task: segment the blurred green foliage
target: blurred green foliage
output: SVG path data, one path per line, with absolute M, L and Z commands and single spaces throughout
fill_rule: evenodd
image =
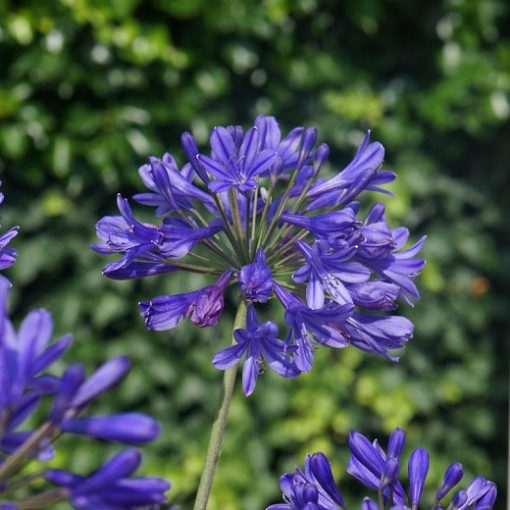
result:
M 23 232 L 14 242 L 21 256 L 9 275 L 15 284 L 11 308 L 18 317 L 32 307 L 45 306 L 54 314 L 58 332 L 73 331 L 76 340 L 66 360 L 79 359 L 92 368 L 113 354 L 127 353 L 135 360 L 132 374 L 103 408 L 148 410 L 162 421 L 163 435 L 147 452 L 144 470 L 172 479 L 171 501 L 189 508 L 198 480 L 222 376 L 209 364 L 212 354 L 228 341 L 229 316 L 214 330 L 198 330 L 185 323 L 172 332 L 158 334 L 145 331 L 136 309 L 138 299 L 204 284 L 198 277 L 171 275 L 141 282 L 110 282 L 100 276 L 101 258 L 86 248 L 94 239 L 94 223 L 102 214 L 115 212 L 114 197 L 118 191 L 128 195 L 142 188 L 136 170 L 147 156 L 169 150 L 182 157 L 177 135 L 189 128 L 202 144 L 213 124 L 248 123 L 259 113 L 275 114 L 285 129 L 298 125 L 316 125 L 338 168 L 349 161 L 363 129 L 371 128 L 387 149 L 387 166 L 400 174 L 392 188 L 398 196 L 387 201 L 391 223 L 408 225 L 416 235 L 429 234 L 425 254 L 429 262 L 419 282 L 424 296 L 414 309 L 404 309 L 416 324 L 415 336 L 397 365 L 353 351 L 320 350 L 314 371 L 292 382 L 265 374 L 252 398 L 236 395 L 210 509 L 258 510 L 279 497 L 278 474 L 302 461 L 304 453 L 318 449 L 330 454 L 349 500 L 357 491 L 346 473 L 346 435 L 352 427 L 382 438 L 396 425 L 408 428 L 410 445 L 426 445 L 432 452 L 431 478 L 438 479 L 448 461 L 461 460 L 470 474 L 481 473 L 499 483 L 499 508 L 504 506 L 508 383 L 509 231 L 504 208 L 509 195 L 510 125 L 510 5 L 505 0 L 443 0 L 439 2 L 392 0 L 145 0 L 55 0 L 0 0 L 0 166 L 7 201 L 2 207 L 2 225 L 20 224 Z M 70 465 L 82 472 L 94 468 L 108 449 L 64 441 L 55 463 Z

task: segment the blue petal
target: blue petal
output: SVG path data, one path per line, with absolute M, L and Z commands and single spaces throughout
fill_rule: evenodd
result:
M 74 407 L 79 408 L 87 404 L 97 396 L 118 383 L 127 373 L 130 367 L 130 362 L 128 356 L 119 356 L 108 361 L 93 373 L 81 387 L 72 403 Z
M 217 352 L 214 356 L 212 362 L 216 369 L 222 370 L 226 370 L 240 361 L 244 354 L 246 347 L 244 344 L 235 344 L 227 347 Z
M 137 444 L 147 442 L 156 438 L 159 434 L 159 427 L 156 421 L 152 418 L 146 415 L 139 413 L 124 413 L 120 414 L 107 416 L 97 416 L 88 418 L 69 420 L 64 421 L 59 427 L 64 431 L 110 441 L 116 441 L 128 444 Z
M 418 505 L 419 501 L 421 497 L 425 481 L 428 473 L 429 465 L 429 457 L 427 451 L 424 449 L 419 448 L 412 451 L 409 461 L 408 470 L 410 490 L 410 498 L 413 506 Z

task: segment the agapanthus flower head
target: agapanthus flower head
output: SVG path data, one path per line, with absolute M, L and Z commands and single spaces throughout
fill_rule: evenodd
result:
M 429 468 L 429 454 L 424 448 L 418 448 L 412 451 L 408 463 L 408 489 L 399 480 L 402 453 L 405 441 L 405 432 L 397 428 L 391 433 L 386 452 L 376 440 L 372 442 L 359 432 L 352 432 L 349 436 L 349 444 L 351 455 L 347 471 L 365 486 L 377 492 L 375 500 L 368 497 L 364 498 L 360 506 L 361 510 L 384 510 L 388 508 L 395 510 L 417 510 L 422 507 L 422 498 Z M 343 497 L 335 483 L 330 463 L 323 453 L 319 452 L 306 456 L 303 468 L 297 467 L 295 473 L 285 473 L 280 479 L 280 485 L 285 502 L 269 506 L 266 510 L 347 510 Z M 493 508 L 497 493 L 495 484 L 480 476 L 476 477 L 464 489 L 457 489 L 453 495 L 449 496 L 463 478 L 463 469 L 461 464 L 457 462 L 447 467 L 441 483 L 435 493 L 432 508 L 439 510 L 446 507 L 445 498 L 450 500 L 448 510 L 489 510 Z
M 128 357 L 120 356 L 109 360 L 87 377 L 85 369 L 80 363 L 71 364 L 60 377 L 46 372 L 63 355 L 72 340 L 69 335 L 52 342 L 53 324 L 51 316 L 45 309 L 30 312 L 16 331 L 7 315 L 7 295 L 11 284 L 4 278 L 0 278 L 0 508 L 10 509 L 27 508 L 48 508 L 57 501 L 69 500 L 76 510 L 103 509 L 130 510 L 162 502 L 168 485 L 165 481 L 154 478 L 135 478 L 130 476 L 140 462 L 140 453 L 132 450 L 119 454 L 92 475 L 85 477 L 66 472 L 47 469 L 44 463 L 54 456 L 54 440 L 62 434 L 70 434 L 130 445 L 147 443 L 159 435 L 159 425 L 151 416 L 134 412 L 98 416 L 88 414 L 90 404 L 121 381 L 129 371 L 130 363 Z M 17 497 L 13 487 L 20 486 L 23 490 L 24 470 L 28 458 L 42 463 L 40 475 L 32 480 L 39 484 L 40 493 L 28 496 L 24 495 Z M 27 425 L 29 418 L 43 409 L 50 410 L 37 427 Z M 40 479 L 45 479 L 58 487 L 44 487 Z M 27 484 L 33 477 L 27 477 Z
M 413 325 L 403 317 L 388 314 L 398 307 L 399 298 L 410 304 L 420 296 L 413 281 L 424 265 L 424 260 L 416 257 L 424 239 L 405 249 L 409 232 L 404 227 L 392 228 L 386 223 L 384 205 L 376 204 L 365 214 L 356 198 L 365 190 L 386 192 L 381 186 L 393 180 L 396 174 L 382 169 L 385 148 L 378 142 L 370 142 L 368 132 L 350 164 L 330 178 L 320 175 L 327 163 L 330 148 L 325 144 L 317 145 L 318 133 L 314 127 L 296 127 L 283 136 L 275 117 L 259 116 L 247 131 L 240 126 L 216 126 L 211 131 L 210 150 L 201 150 L 189 132 L 180 137 L 187 161 L 180 167 L 173 155 L 165 154 L 162 159 L 152 157 L 138 171 L 148 191 L 132 197 L 140 204 L 155 208 L 155 223 L 143 223 L 136 219 L 127 200 L 119 196 L 117 203 L 121 215 L 104 217 L 96 224 L 100 242 L 92 247 L 101 254 L 119 254 L 120 258 L 106 265 L 103 272 L 106 276 L 117 279 L 145 277 L 178 271 L 187 271 L 210 275 L 218 280 L 203 288 L 178 294 L 155 297 L 139 304 L 148 329 L 163 330 L 175 327 L 183 317 L 202 327 L 217 325 L 224 307 L 224 295 L 228 287 L 237 286 L 242 300 L 254 306 L 276 297 L 283 304 L 288 330 L 286 355 L 300 372 L 312 369 L 315 346 L 326 345 L 338 348 L 350 345 L 395 360 L 394 350 L 403 347 L 412 335 Z

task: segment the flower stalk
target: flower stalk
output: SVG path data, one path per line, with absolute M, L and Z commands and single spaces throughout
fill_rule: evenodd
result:
M 215 475 L 227 422 L 230 407 L 234 391 L 237 372 L 237 365 L 236 365 L 224 371 L 222 394 L 221 402 L 216 419 L 212 427 L 209 443 L 206 454 L 204 465 L 194 505 L 193 510 L 206 510 L 213 482 Z M 246 303 L 242 299 L 238 307 L 234 323 L 233 330 L 245 327 L 247 310 Z
M 36 448 L 43 439 L 51 434 L 52 428 L 51 423 L 47 422 L 42 425 L 22 444 L 18 448 L 12 455 L 10 455 L 0 467 L 0 483 L 5 482 L 12 474 L 16 473 L 19 467 L 25 460 L 28 454 L 35 448 Z
M 66 491 L 62 489 L 54 489 L 46 492 L 25 498 L 16 502 L 16 507 L 20 510 L 29 510 L 47 508 L 51 504 L 57 503 L 68 500 L 68 495 Z

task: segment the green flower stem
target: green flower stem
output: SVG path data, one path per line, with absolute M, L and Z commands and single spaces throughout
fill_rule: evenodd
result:
M 13 481 L 8 483 L 7 487 L 3 490 L 2 495 L 10 492 L 15 491 L 20 488 L 25 487 L 34 481 L 40 479 L 44 478 L 45 474 L 46 474 L 46 470 L 40 470 L 27 475 L 16 479 Z
M 257 203 L 259 191 L 259 180 L 257 176 L 257 186 L 254 193 L 253 204 L 252 216 L 251 227 L 251 233 L 250 237 L 252 241 L 252 243 L 250 255 L 250 259 L 252 259 L 255 251 L 256 245 L 255 241 L 257 221 Z
M 4 434 L 8 423 L 12 414 L 11 410 L 7 409 L 2 418 L 0 421 L 0 437 L 3 437 Z
M 222 398 L 216 419 L 212 427 L 210 438 L 203 469 L 194 505 L 193 510 L 204 510 L 206 509 L 220 454 L 222 442 L 224 435 L 230 406 L 235 386 L 237 371 L 237 365 L 224 371 L 223 383 Z M 247 307 L 245 302 L 242 299 L 237 310 L 233 329 L 243 328 L 246 324 Z
M 290 197 L 289 195 L 297 179 L 298 171 L 296 168 L 287 186 L 280 202 L 278 206 L 277 210 L 272 219 L 263 239 L 261 244 L 264 246 L 270 241 L 274 230 L 277 226 L 281 215 L 285 208 Z
M 227 262 L 232 265 L 237 263 L 228 255 L 228 250 L 225 249 L 218 245 L 216 241 L 218 240 L 218 234 L 216 234 L 206 241 L 202 241 L 205 246 L 222 260 Z M 191 211 L 201 224 L 205 227 L 209 226 L 207 222 L 203 217 L 198 210 L 192 209 Z M 190 255 L 194 255 L 191 252 Z
M 247 195 L 245 206 L 245 245 L 247 257 L 247 261 L 250 262 L 252 261 L 251 252 L 250 254 L 252 246 L 250 234 L 251 230 L 250 229 L 250 218 L 251 220 L 250 211 L 250 205 L 251 201 L 254 197 L 254 192 L 249 192 L 249 199 Z M 254 207 L 256 209 L 255 204 Z
M 238 267 L 239 264 L 234 259 L 231 255 L 228 249 L 224 248 L 223 250 L 219 247 L 213 242 L 209 240 L 204 240 L 200 242 L 209 250 L 221 259 L 225 261 L 233 267 Z
M 259 232 L 257 241 L 255 251 L 260 247 L 262 243 L 262 239 L 265 232 L 266 223 L 266 219 L 270 204 L 271 204 L 272 196 L 273 186 L 269 186 L 269 190 L 268 188 L 267 193 L 260 221 Z
M 190 272 L 206 274 L 221 274 L 221 269 L 212 269 L 195 265 L 177 261 L 171 260 L 173 259 L 168 259 L 168 264 Z
M 28 497 L 24 499 L 15 502 L 16 506 L 19 510 L 28 510 L 49 508 L 50 504 L 56 503 L 64 501 L 68 499 L 68 495 L 66 489 L 55 489 L 55 490 L 44 492 L 44 493 Z
M 308 232 L 298 232 L 288 241 L 276 251 L 268 258 L 268 264 L 275 262 L 274 267 L 285 266 L 289 261 L 297 255 L 295 251 L 294 251 L 282 259 L 281 256 L 291 248 L 294 247 L 295 243 L 299 240 L 304 239 L 308 236 Z
M 36 430 L 6 459 L 4 463 L 0 465 L 0 483 L 5 482 L 10 476 L 18 471 L 20 466 L 25 460 L 28 454 L 35 448 L 36 448 L 43 439 L 49 436 L 53 433 L 53 426 L 49 423 L 45 423 Z
M 214 200 L 217 207 L 222 217 L 224 224 L 224 231 L 227 236 L 234 251 L 239 253 L 242 247 L 239 245 L 239 241 L 235 236 L 233 232 L 221 198 L 216 194 L 214 194 Z
M 232 218 L 234 223 L 234 227 L 238 237 L 238 242 L 242 255 L 244 259 L 244 263 L 248 263 L 249 255 L 246 248 L 246 234 L 242 224 L 241 216 L 239 208 L 237 191 L 233 188 L 230 188 L 228 192 L 230 206 L 230 210 Z M 247 217 L 246 219 L 247 223 L 248 221 Z
M 290 213 L 295 214 L 306 199 L 306 195 L 318 174 L 320 167 L 315 169 L 313 176 L 309 179 L 304 188 L 298 197 L 296 201 L 292 207 Z M 294 227 L 291 225 L 285 225 L 281 230 L 278 238 L 274 239 L 267 251 L 271 251 L 276 244 L 280 238 L 284 238 Z

